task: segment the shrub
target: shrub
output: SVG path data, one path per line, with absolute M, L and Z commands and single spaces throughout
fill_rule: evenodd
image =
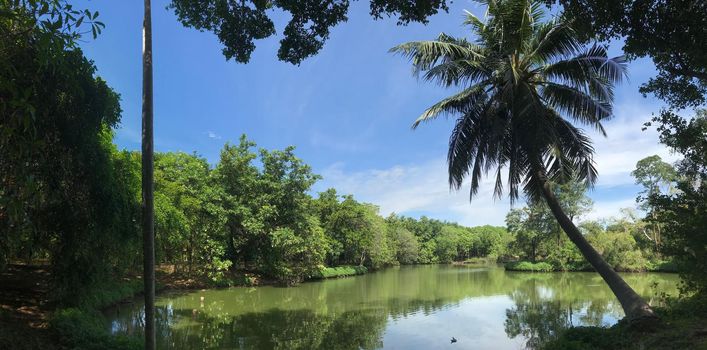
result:
M 504 265 L 506 270 L 515 271 L 543 272 L 550 272 L 555 270 L 551 264 L 544 262 L 539 262 L 535 263 L 527 261 L 520 261 L 518 262 L 510 262 Z
M 345 265 L 347 266 L 328 267 L 320 266 L 314 271 L 310 277 L 310 279 L 324 279 L 329 278 L 351 276 L 356 275 L 360 275 L 364 274 L 368 272 L 367 268 L 363 266 L 357 266 Z
M 580 327 L 570 328 L 562 332 L 558 338 L 549 342 L 542 347 L 543 350 L 584 350 L 607 349 L 621 349 L 625 348 L 629 345 L 617 330 L 616 326 L 612 328 L 592 327 Z
M 647 271 L 649 264 L 648 260 L 644 258 L 642 252 L 639 250 L 635 250 L 633 251 L 626 251 L 621 254 L 621 259 L 616 264 L 614 268 L 620 271 L 638 272 Z
M 640 250 L 635 239 L 630 233 L 624 232 L 614 232 L 608 231 L 606 232 L 600 232 L 594 235 L 588 237 L 590 242 L 604 258 L 608 264 L 618 271 L 646 271 L 649 266 L 649 262 Z
M 110 334 L 105 326 L 101 315 L 96 311 L 87 311 L 75 308 L 69 308 L 56 311 L 50 321 L 50 327 L 58 336 L 62 345 L 74 349 L 109 349 L 121 350 L 136 349 L 141 349 L 143 346 L 141 339 L 124 336 L 118 336 Z
M 561 246 L 556 249 L 551 250 L 547 258 L 547 262 L 551 264 L 555 271 L 578 271 L 592 269 L 586 261 L 576 246 L 570 240 L 565 240 Z
M 649 266 L 649 270 L 651 271 L 658 272 L 678 272 L 678 268 L 676 264 L 672 261 L 660 260 L 656 260 L 658 261 L 654 261 L 650 262 Z
M 102 285 L 94 288 L 82 294 L 78 305 L 83 309 L 95 309 L 100 310 L 112 305 L 122 300 L 131 298 L 143 291 L 143 284 L 142 280 L 134 279 L 136 280 L 106 282 Z
M 497 260 L 495 256 L 491 256 L 487 257 L 476 257 L 468 258 L 462 262 L 466 265 L 490 265 L 494 264 L 498 261 Z
M 317 226 L 315 220 L 309 220 L 304 228 L 300 230 L 295 230 L 288 228 L 283 228 L 273 231 L 270 236 L 272 247 L 268 255 L 265 271 L 272 277 L 276 278 L 278 281 L 287 285 L 292 285 L 303 281 L 306 277 L 312 273 L 313 267 L 323 262 L 326 251 L 326 243 L 323 230 Z

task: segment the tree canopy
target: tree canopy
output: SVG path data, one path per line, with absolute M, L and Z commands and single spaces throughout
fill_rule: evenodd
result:
M 340 23 L 346 21 L 350 0 L 331 0 L 327 1 L 315 0 L 257 0 L 239 1 L 217 0 L 172 0 L 169 7 L 174 10 L 183 25 L 215 33 L 224 47 L 223 52 L 227 59 L 234 59 L 239 62 L 247 63 L 255 49 L 255 41 L 267 38 L 276 34 L 275 21 L 272 17 L 273 10 L 280 10 L 288 15 L 289 21 L 282 31 L 278 56 L 280 60 L 296 64 L 320 51 L 329 37 L 331 28 Z M 411 22 L 419 22 L 426 23 L 428 17 L 440 11 L 447 11 L 447 0 L 418 1 L 414 0 L 370 0 L 370 13 L 373 18 L 378 19 L 388 16 L 398 16 L 398 24 L 407 24 Z
M 707 5 L 704 1 L 678 0 L 547 0 L 548 4 L 558 3 L 562 5 L 563 15 L 570 19 L 577 30 L 587 40 L 605 40 L 624 39 L 623 51 L 631 58 L 650 57 L 658 70 L 658 74 L 641 87 L 643 94 L 652 93 L 675 108 L 696 107 L 704 103 L 707 90 L 707 53 L 703 48 L 707 46 Z

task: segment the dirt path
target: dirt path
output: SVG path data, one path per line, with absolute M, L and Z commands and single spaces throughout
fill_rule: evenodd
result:
M 53 336 L 47 328 L 48 316 L 55 306 L 49 299 L 49 272 L 45 266 L 10 265 L 0 275 L 0 349 L 54 349 L 59 348 L 55 343 Z

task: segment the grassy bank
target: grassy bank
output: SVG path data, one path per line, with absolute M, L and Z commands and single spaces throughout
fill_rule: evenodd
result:
M 542 262 L 516 261 L 518 262 L 509 262 L 504 265 L 505 269 L 511 271 L 516 271 L 539 272 L 546 272 L 557 271 L 550 263 Z
M 124 336 L 111 334 L 105 327 L 105 321 L 102 314 L 96 310 L 90 310 L 78 308 L 67 308 L 56 311 L 53 315 L 50 322 L 50 329 L 55 332 L 61 345 L 73 349 L 106 349 L 123 350 L 140 349 L 144 346 L 142 338 Z
M 116 304 L 124 300 L 133 298 L 142 292 L 143 285 L 142 280 L 134 279 L 106 283 L 82 295 L 80 300 L 72 307 L 58 309 L 52 313 L 49 322 L 49 328 L 55 335 L 62 346 L 73 349 L 112 349 L 119 350 L 140 349 L 144 346 L 142 338 L 112 335 L 105 326 L 106 321 L 100 310 Z
M 545 261 L 532 262 L 530 261 L 513 261 L 504 264 L 505 269 L 509 271 L 541 272 L 564 271 L 570 272 L 575 271 L 594 271 L 588 264 L 570 264 L 563 266 L 557 266 Z M 630 269 L 616 267 L 615 269 L 620 272 L 677 272 L 677 269 L 674 263 L 667 261 L 658 261 L 656 262 L 650 262 L 642 266 Z
M 345 266 L 330 267 L 326 267 L 320 266 L 310 277 L 310 279 L 323 279 L 349 276 L 360 275 L 367 273 L 368 269 L 363 266 L 359 266 L 347 265 Z
M 667 350 L 707 350 L 707 300 L 694 298 L 671 303 L 667 307 L 654 309 L 661 318 L 661 322 L 652 330 L 637 330 L 628 322 L 624 320 L 609 328 L 599 327 L 577 327 L 566 330 L 556 339 L 543 346 L 543 350 L 591 350 L 595 349 L 612 350 L 640 350 L 644 349 Z

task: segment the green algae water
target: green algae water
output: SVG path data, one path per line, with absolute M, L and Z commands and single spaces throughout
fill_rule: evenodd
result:
M 157 301 L 157 343 L 161 349 L 396 349 L 532 349 L 553 338 L 558 331 L 574 325 L 612 325 L 623 316 L 620 305 L 598 274 L 589 272 L 553 273 L 510 272 L 498 267 L 482 267 L 430 265 L 391 268 L 361 276 L 305 283 L 295 287 L 265 287 L 220 289 L 161 295 Z M 643 274 L 622 274 L 627 282 L 655 306 L 661 294 L 677 294 L 678 275 L 644 272 Z M 140 335 L 143 322 L 144 308 L 137 302 L 107 311 L 110 328 L 114 333 Z

